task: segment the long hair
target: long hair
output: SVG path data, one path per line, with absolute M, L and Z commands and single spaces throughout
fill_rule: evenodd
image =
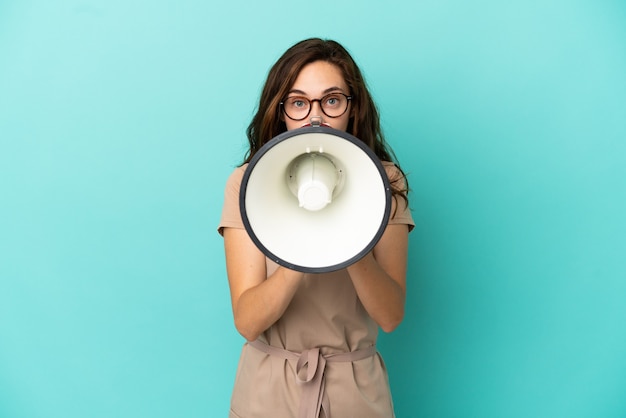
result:
M 246 131 L 249 145 L 243 164 L 247 163 L 262 146 L 276 136 L 287 130 L 284 120 L 281 116 L 280 102 L 284 99 L 295 82 L 300 72 L 306 65 L 318 61 L 324 61 L 334 65 L 340 70 L 353 98 L 351 102 L 352 109 L 347 128 L 347 132 L 364 142 L 377 156 L 382 161 L 394 162 L 402 174 L 403 185 L 400 189 L 392 184 L 393 194 L 401 194 L 405 199 L 408 188 L 406 177 L 400 168 L 393 152 L 386 142 L 380 124 L 379 113 L 359 68 L 347 50 L 336 41 L 311 38 L 297 43 L 288 49 L 271 68 L 261 94 L 256 113 Z

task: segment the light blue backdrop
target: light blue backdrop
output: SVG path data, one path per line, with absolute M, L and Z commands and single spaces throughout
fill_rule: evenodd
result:
M 294 2 L 290 1 L 4 0 L 0 4 L 0 410 L 2 418 L 225 417 L 242 339 L 233 328 L 220 238 L 215 230 L 220 214 L 224 181 L 245 152 L 245 132 L 268 68 L 290 44 L 310 36 L 333 37 L 347 46 L 362 67 L 381 110 L 386 133 L 410 179 L 416 229 L 411 235 L 407 318 L 394 333 L 381 336 L 380 347 L 387 362 L 399 418 L 625 418 L 626 409 L 626 5 L 621 0 L 555 1 L 348 1 Z

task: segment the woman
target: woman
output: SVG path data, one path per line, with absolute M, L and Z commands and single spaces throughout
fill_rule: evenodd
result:
M 393 408 L 385 366 L 375 347 L 379 327 L 389 333 L 400 323 L 404 315 L 408 234 L 414 225 L 409 211 L 405 178 L 383 138 L 378 113 L 359 69 L 350 55 L 340 44 L 329 40 L 309 39 L 296 44 L 286 51 L 269 72 L 256 113 L 247 131 L 250 147 L 243 164 L 234 171 L 226 185 L 224 206 L 219 231 L 224 237 L 227 268 L 235 326 L 247 342 L 243 347 L 231 402 L 230 418 L 278 418 L 357 417 L 361 418 L 394 417 Z M 311 274 L 290 270 L 267 259 L 256 247 L 243 227 L 238 204 L 239 188 L 247 164 L 261 146 L 280 133 L 310 124 L 317 124 L 348 132 L 366 143 L 382 161 L 393 189 L 392 215 L 383 235 L 372 251 L 357 262 L 344 269 L 330 273 Z

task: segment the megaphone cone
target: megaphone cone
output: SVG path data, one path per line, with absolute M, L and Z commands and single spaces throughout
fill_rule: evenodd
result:
M 349 266 L 371 251 L 382 235 L 388 223 L 391 207 L 391 190 L 385 170 L 379 159 L 362 141 L 347 133 L 330 128 L 315 126 L 288 131 L 272 139 L 254 155 L 244 173 L 240 195 L 240 210 L 245 228 L 256 246 L 269 258 L 278 264 L 294 270 L 311 273 L 331 272 Z

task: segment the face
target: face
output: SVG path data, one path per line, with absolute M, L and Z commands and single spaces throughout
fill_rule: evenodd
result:
M 302 97 L 310 100 L 319 99 L 331 93 L 342 93 L 346 95 L 350 95 L 348 88 L 339 68 L 332 64 L 324 61 L 316 61 L 303 67 L 288 94 L 288 97 Z M 310 124 L 311 118 L 319 118 L 321 123 L 335 129 L 346 131 L 349 122 L 351 111 L 351 103 L 348 104 L 348 110 L 342 115 L 338 117 L 332 118 L 324 114 L 321 109 L 319 100 L 311 103 L 311 109 L 310 113 L 304 120 L 296 121 L 291 119 L 283 113 L 283 117 L 288 130 L 295 129 Z

